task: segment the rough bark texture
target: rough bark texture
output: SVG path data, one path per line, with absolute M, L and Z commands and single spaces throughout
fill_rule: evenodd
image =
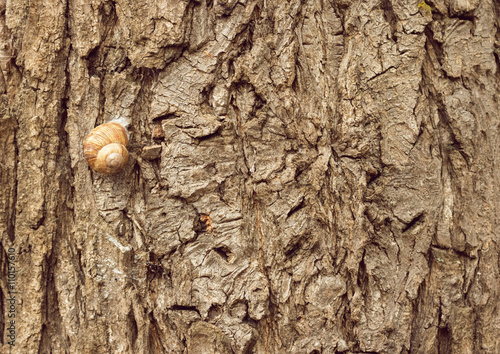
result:
M 4 0 L 0 2 L 0 150 L 0 269 L 0 352 L 25 353 L 500 353 L 499 113 L 500 2 L 491 0 L 431 0 L 427 4 L 412 0 L 196 0 Z M 129 122 L 131 161 L 119 175 L 102 176 L 90 171 L 83 157 L 82 142 L 93 127 L 120 116 Z M 16 250 L 16 346 L 7 343 L 8 249 Z

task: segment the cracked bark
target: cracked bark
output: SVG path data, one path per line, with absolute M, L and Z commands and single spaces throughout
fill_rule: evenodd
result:
M 7 276 L 8 249 L 15 249 L 17 260 L 16 346 L 8 345 L 8 278 L 0 282 L 0 351 L 16 353 L 187 353 L 499 353 L 500 349 L 498 180 L 499 114 L 499 4 L 490 0 L 428 2 L 430 13 L 416 2 L 319 0 L 288 1 L 236 0 L 158 1 L 0 0 L 0 113 L 0 270 Z M 118 176 L 101 176 L 90 171 L 83 157 L 82 142 L 93 127 L 118 116 L 130 121 L 130 162 Z

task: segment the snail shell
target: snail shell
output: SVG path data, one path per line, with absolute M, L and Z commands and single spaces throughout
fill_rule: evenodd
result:
M 128 142 L 127 130 L 120 124 L 115 122 L 105 123 L 93 129 L 84 142 L 84 155 L 90 167 L 95 171 L 106 175 L 113 174 L 120 172 L 128 162 L 129 155 L 126 146 Z

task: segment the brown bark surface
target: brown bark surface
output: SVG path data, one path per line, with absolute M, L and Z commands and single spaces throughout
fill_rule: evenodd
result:
M 497 0 L 398 1 L 386 0 L 0 0 L 0 353 L 500 353 L 499 104 L 500 4 Z M 90 170 L 83 156 L 83 140 L 94 127 L 119 117 L 128 123 L 130 161 L 120 174 L 105 177 Z M 10 344 L 9 334 L 12 285 L 15 289 L 15 345 Z M 8 280 L 10 266 L 15 266 L 15 283 Z

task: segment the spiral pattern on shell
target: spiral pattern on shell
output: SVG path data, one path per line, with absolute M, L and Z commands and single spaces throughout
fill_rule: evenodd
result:
M 93 129 L 84 142 L 84 155 L 87 162 L 94 171 L 107 175 L 117 173 L 121 171 L 128 161 L 128 152 L 126 148 L 128 141 L 127 133 L 125 129 L 121 124 L 114 122 L 105 123 Z

